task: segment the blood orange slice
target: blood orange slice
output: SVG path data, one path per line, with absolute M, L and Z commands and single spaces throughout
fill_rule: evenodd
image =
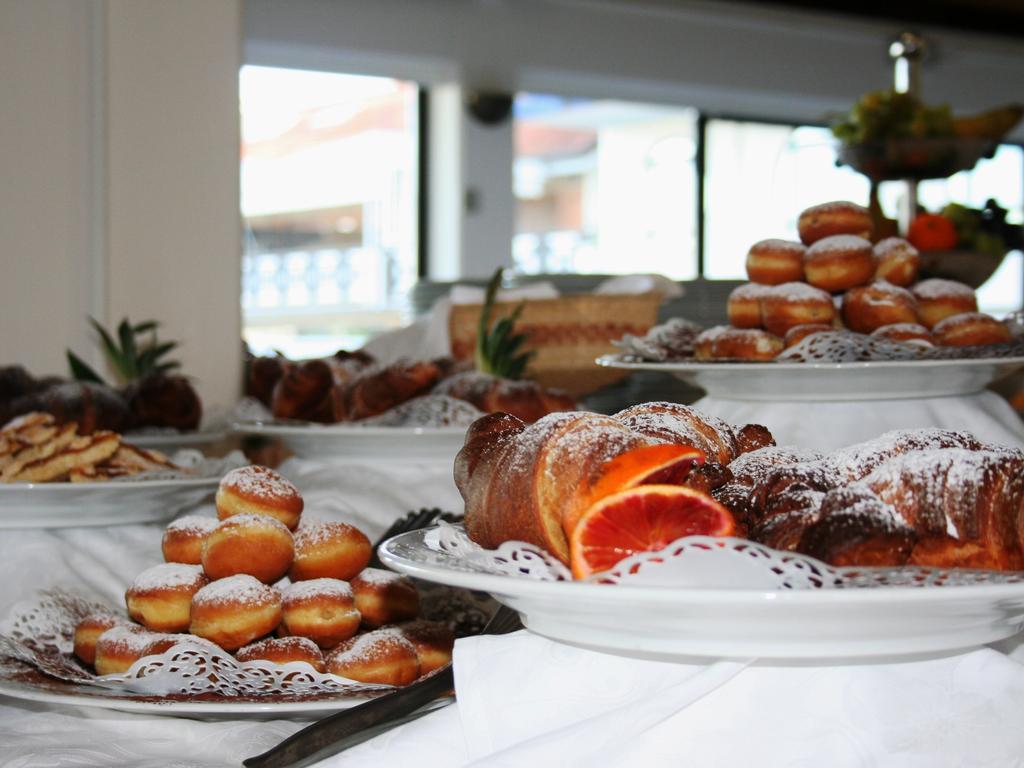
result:
M 728 536 L 735 532 L 735 522 L 730 512 L 708 495 L 684 486 L 662 485 L 640 485 L 605 497 L 596 502 L 584 512 L 570 538 L 570 565 L 575 579 L 611 569 L 626 557 L 640 552 L 660 550 L 680 537 L 692 535 Z
M 567 537 L 571 536 L 582 514 L 597 501 L 604 497 L 639 485 L 650 484 L 677 485 L 685 481 L 693 467 L 703 463 L 706 457 L 703 451 L 689 445 L 667 444 L 656 444 L 630 450 L 610 460 L 600 468 L 597 480 L 580 496 L 578 501 L 563 512 L 562 525 Z

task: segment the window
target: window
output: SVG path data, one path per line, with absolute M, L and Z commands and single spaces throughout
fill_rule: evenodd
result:
M 418 90 L 415 84 L 391 79 L 299 70 L 245 66 L 240 75 L 240 106 L 242 118 L 241 205 L 245 228 L 242 285 L 243 335 L 253 353 L 266 354 L 276 350 L 295 358 L 318 356 L 360 346 L 370 335 L 406 323 L 406 297 L 417 276 Z
M 696 114 L 695 110 L 606 100 L 568 99 L 548 95 L 524 93 L 517 95 L 514 105 L 514 185 L 517 204 L 513 264 L 520 273 L 577 272 L 605 274 L 656 272 L 678 279 L 690 279 L 697 275 L 696 218 Z

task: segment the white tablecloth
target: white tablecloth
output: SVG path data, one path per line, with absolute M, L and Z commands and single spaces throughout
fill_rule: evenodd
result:
M 1015 643 L 934 659 L 865 666 L 783 666 L 728 662 L 700 666 L 629 660 L 566 647 L 524 632 L 507 637 L 460 640 L 455 649 L 458 702 L 322 762 L 322 766 L 603 765 L 736 765 L 939 766 L 1024 764 L 1024 668 Z M 223 768 L 266 750 L 309 721 L 241 718 L 212 721 L 123 713 L 97 708 L 52 705 L 0 696 L 0 766 L 101 766 Z M 41 588 L 69 587 L 119 605 L 126 586 L 141 570 L 160 561 L 160 524 L 114 527 L 0 531 L 0 616 Z M 447 464 L 338 465 L 292 460 L 281 468 L 303 490 L 309 516 L 352 520 L 373 537 L 404 512 L 424 506 L 460 509 Z

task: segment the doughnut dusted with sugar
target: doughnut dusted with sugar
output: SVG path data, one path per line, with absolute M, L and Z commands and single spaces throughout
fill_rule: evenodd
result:
M 197 565 L 201 564 L 202 546 L 206 537 L 218 524 L 217 518 L 194 515 L 187 515 L 171 522 L 165 529 L 162 537 L 161 548 L 165 561 Z
M 798 325 L 815 324 L 831 324 L 835 319 L 836 311 L 832 296 L 827 292 L 806 283 L 794 282 L 771 287 L 761 301 L 763 328 L 781 338 L 792 328 Z
M 761 301 L 771 287 L 758 283 L 747 283 L 732 290 L 727 300 L 727 312 L 729 323 L 736 328 L 760 328 L 762 323 Z
M 161 654 L 169 649 L 182 639 L 182 636 L 149 631 L 137 625 L 127 625 L 121 624 L 108 629 L 97 638 L 95 645 L 94 667 L 98 675 L 118 674 L 128 670 L 136 661 L 146 656 Z
M 794 326 L 787 331 L 783 339 L 785 348 L 791 347 L 799 343 L 804 339 L 815 334 L 836 331 L 836 327 L 832 324 L 818 323 L 808 323 Z
M 865 238 L 855 235 L 842 234 L 829 236 L 816 241 L 808 249 L 805 257 L 804 268 L 807 282 L 824 290 L 835 293 L 868 283 L 873 279 L 875 271 L 875 259 L 871 243 Z
M 126 617 L 118 614 L 106 612 L 99 612 L 87 616 L 76 624 L 73 640 L 73 652 L 76 657 L 86 664 L 93 665 L 95 661 L 96 642 L 101 634 L 116 626 L 131 626 L 139 628 Z
M 366 567 L 372 557 L 372 544 L 365 534 L 353 526 L 346 523 L 331 521 L 305 521 L 294 533 L 294 559 L 289 571 L 289 578 L 293 581 L 322 578 L 331 578 L 347 581 Z
M 190 633 L 213 642 L 226 650 L 233 651 L 274 631 L 280 623 L 282 615 L 282 597 L 278 590 L 261 582 L 248 574 L 239 574 L 211 582 L 196 593 L 192 599 Z
M 200 566 L 180 563 L 163 563 L 144 570 L 138 575 L 125 593 L 128 615 L 150 630 L 162 632 L 182 632 L 188 628 L 190 621 L 190 608 L 193 595 L 210 582 Z
M 916 343 L 928 346 L 933 346 L 936 340 L 930 330 L 918 323 L 897 323 L 880 327 L 871 332 L 872 337 L 907 343 Z
M 870 213 L 867 208 L 848 201 L 834 201 L 809 207 L 800 214 L 797 224 L 800 239 L 806 245 L 810 245 L 826 237 L 837 235 L 853 235 L 869 240 L 874 229 Z
M 920 266 L 920 255 L 916 248 L 903 238 L 891 237 L 878 241 L 872 249 L 876 260 L 875 280 L 885 280 L 894 285 L 902 287 L 907 287 L 916 282 Z
M 404 575 L 377 568 L 366 568 L 349 582 L 354 593 L 356 607 L 362 616 L 362 623 L 368 627 L 379 627 L 385 624 L 396 623 L 416 618 L 419 612 L 419 593 L 413 581 Z
M 251 465 L 232 470 L 221 479 L 215 500 L 218 516 L 222 520 L 234 515 L 247 513 L 268 515 L 277 519 L 293 531 L 297 527 L 303 508 L 303 498 L 295 486 L 275 471 L 263 466 Z
M 343 642 L 326 657 L 327 672 L 360 682 L 404 686 L 414 681 L 420 673 L 418 656 L 414 645 L 396 628 L 389 627 L 361 634 Z
M 267 638 L 245 646 L 239 649 L 236 654 L 236 659 L 241 662 L 248 662 L 260 660 L 280 665 L 295 662 L 303 662 L 310 665 L 318 672 L 322 673 L 326 671 L 325 659 L 319 647 L 311 640 L 304 637 L 291 636 L 278 638 Z
M 932 328 L 944 318 L 959 314 L 978 312 L 978 306 L 975 291 L 964 283 L 938 278 L 931 278 L 919 282 L 911 286 L 910 290 L 918 302 L 918 311 L 920 322 L 928 328 Z
M 803 261 L 806 248 L 802 243 L 779 239 L 767 239 L 758 242 L 751 246 L 746 259 L 746 270 L 751 281 L 759 284 L 774 285 L 803 280 Z
M 353 590 L 349 583 L 336 579 L 321 578 L 291 583 L 282 589 L 282 628 L 285 634 L 308 638 L 321 648 L 328 649 L 355 635 L 361 623 L 361 615 L 356 606 Z
M 244 513 L 234 515 L 220 522 L 203 540 L 201 558 L 203 569 L 211 579 L 220 579 L 237 574 L 248 574 L 266 583 L 273 583 L 286 574 L 292 563 L 294 552 L 293 536 L 287 527 L 276 519 L 265 515 Z
M 918 324 L 917 301 L 910 291 L 880 279 L 868 285 L 852 288 L 843 295 L 841 314 L 846 327 L 856 332 L 867 334 L 882 326 L 897 324 Z
M 947 317 L 940 321 L 931 329 L 937 344 L 943 346 L 972 346 L 1005 343 L 1012 341 L 1013 337 L 1008 327 L 993 317 L 983 313 L 971 312 Z
M 416 650 L 419 662 L 420 675 L 427 674 L 450 663 L 452 655 L 455 639 L 454 633 L 442 622 L 419 619 L 410 622 L 402 623 L 397 627 L 405 638 L 411 642 Z
M 699 333 L 695 342 L 695 360 L 722 360 L 726 359 L 762 361 L 771 360 L 785 347 L 781 338 L 765 330 L 752 328 L 737 328 L 729 326 L 715 326 Z

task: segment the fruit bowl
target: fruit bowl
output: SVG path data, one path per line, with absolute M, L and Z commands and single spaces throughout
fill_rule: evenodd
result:
M 997 271 L 1006 255 L 966 250 L 920 251 L 920 279 L 939 278 L 958 281 L 976 289 L 985 283 Z
M 960 171 L 971 169 L 981 158 L 992 155 L 998 142 L 985 138 L 963 137 L 947 137 L 949 138 L 891 139 L 875 142 L 840 144 L 837 150 L 839 164 L 845 164 L 875 181 L 944 178 Z

